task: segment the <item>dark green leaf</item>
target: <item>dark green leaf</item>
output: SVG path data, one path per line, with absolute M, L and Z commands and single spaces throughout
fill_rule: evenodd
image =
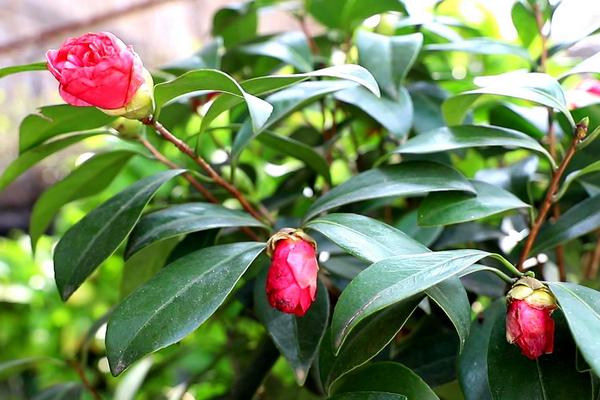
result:
M 258 17 L 256 9 L 251 1 L 246 3 L 232 4 L 226 6 L 218 10 L 214 15 L 212 23 L 212 31 L 211 33 L 213 37 L 222 37 L 226 48 L 230 48 L 252 39 L 256 36 L 258 25 Z
M 23 153 L 41 144 L 47 140 L 58 135 L 73 132 L 79 132 L 102 127 L 114 120 L 116 118 L 106 114 L 94 107 L 78 107 L 65 104 L 56 105 L 41 107 L 37 113 L 28 115 L 21 123 L 19 129 L 19 152 Z
M 524 47 L 528 47 L 537 36 L 539 36 L 539 33 L 534 13 L 526 5 L 519 1 L 516 1 L 511 10 L 511 16 L 513 24 Z
M 47 70 L 47 62 L 38 62 L 34 63 L 22 65 L 12 66 L 0 68 L 0 78 L 13 74 L 23 72 L 35 71 L 42 70 Z
M 72 172 L 65 178 L 48 189 L 39 197 L 34 206 L 31 214 L 29 232 L 33 251 L 35 251 L 37 241 L 46 230 L 54 217 L 61 207 L 70 202 L 97 194 L 106 188 L 113 180 L 124 166 L 135 153 L 123 150 L 99 154 L 88 160 Z
M 280 60 L 294 67 L 302 72 L 310 72 L 313 68 L 313 64 L 312 55 L 305 35 L 300 32 L 290 32 L 275 36 L 263 42 L 243 46 L 239 49 L 243 52 L 254 55 L 272 57 Z
M 600 225 L 600 195 L 598 195 L 587 199 L 569 209 L 554 223 L 547 223 L 542 229 L 534 244 L 531 254 L 535 254 L 545 249 L 553 247 L 561 243 L 568 241 L 596 230 Z
M 335 348 L 339 349 L 347 336 L 361 320 L 378 311 L 421 292 L 451 277 L 459 274 L 469 266 L 488 256 L 498 257 L 492 254 L 478 250 L 456 250 L 452 251 L 432 252 L 392 257 L 375 263 L 361 273 L 345 288 L 340 297 L 335 309 L 332 322 L 332 338 Z
M 394 151 L 395 153 L 406 154 L 425 154 L 441 152 L 458 149 L 474 147 L 479 147 L 500 146 L 510 148 L 523 148 L 538 152 L 546 157 L 551 164 L 555 167 L 555 163 L 552 157 L 543 146 L 529 136 L 521 132 L 514 130 L 500 127 L 476 125 L 461 125 L 450 127 L 441 127 L 414 137 L 409 140 Z
M 474 82 L 481 88 L 462 93 L 446 100 L 442 107 L 443 113 L 448 125 L 456 125 L 461 124 L 468 110 L 472 105 L 476 105 L 479 99 L 483 96 L 483 101 L 487 95 L 500 96 L 525 100 L 556 109 L 563 113 L 573 128 L 576 124 L 569 111 L 564 93 L 559 83 L 553 78 L 545 74 L 533 73 L 512 72 L 500 75 L 481 77 Z
M 285 75 L 272 75 L 250 79 L 240 83 L 241 87 L 248 93 L 257 96 L 269 93 L 284 88 L 311 78 L 327 77 L 352 81 L 362 85 L 374 94 L 380 97 L 380 92 L 377 83 L 369 71 L 358 65 L 348 64 L 326 68 L 301 74 Z M 201 127 L 201 131 L 205 129 L 216 118 L 225 111 L 230 109 L 244 101 L 238 96 L 222 93 L 215 100 L 202 119 Z
M 426 290 L 425 292 L 444 312 L 453 324 L 459 336 L 459 352 L 461 351 L 469 334 L 471 319 L 471 307 L 465 290 L 460 280 L 457 276 L 453 276 Z
M 324 386 L 327 391 L 336 380 L 366 363 L 378 354 L 391 342 L 414 311 L 419 302 L 424 298 L 420 295 L 387 308 L 367 318 L 352 331 L 336 357 L 331 346 L 330 330 L 321 346 L 321 353 L 319 361 L 321 377 Z
M 364 367 L 345 376 L 334 385 L 333 391 L 335 394 L 360 391 L 382 391 L 401 394 L 405 395 L 408 399 L 429 400 L 440 400 L 434 392 L 421 378 L 408 368 L 399 363 L 389 362 L 379 362 Z
M 266 99 L 273 107 L 273 111 L 270 116 L 258 130 L 252 130 L 247 122 L 245 123 L 235 137 L 232 148 L 232 158 L 237 159 L 244 148 L 262 131 L 273 127 L 294 112 L 312 102 L 331 93 L 351 87 L 357 84 L 350 81 L 319 81 L 317 82 L 303 82 L 294 86 L 271 95 Z
M 591 398 L 591 383 L 589 375 L 578 373 L 575 368 L 575 346 L 568 332 L 565 328 L 564 318 L 556 311 L 553 316 L 556 326 L 554 345 L 554 352 L 550 355 L 543 355 L 537 360 L 531 360 L 524 356 L 516 345 L 509 344 L 506 339 L 505 318 L 505 306 L 496 316 L 491 332 L 487 357 L 489 385 L 492 399 L 497 400 L 563 399 L 586 399 Z
M 309 369 L 318 353 L 319 348 L 327 327 L 329 316 L 329 299 L 327 289 L 319 280 L 317 291 L 317 298 L 308 311 L 303 317 L 283 313 L 271 307 L 268 303 L 265 290 L 266 276 L 266 270 L 254 284 L 254 306 L 257 317 L 264 324 L 278 349 L 292 367 L 298 385 L 303 385 L 307 377 Z
M 304 219 L 309 219 L 327 210 L 347 204 L 359 201 L 379 198 L 396 196 L 400 197 L 415 196 L 437 191 L 462 191 L 473 192 L 474 190 L 467 180 L 455 170 L 441 164 L 426 162 L 406 162 L 401 164 L 372 169 L 355 176 L 316 200 L 306 214 Z
M 324 216 L 311 221 L 306 224 L 306 228 L 318 231 L 349 253 L 366 261 L 374 262 L 402 254 L 411 254 L 429 252 L 427 248 L 395 228 L 377 220 L 361 215 L 345 213 L 337 213 Z
M 242 211 L 229 209 L 219 205 L 207 203 L 189 203 L 172 206 L 146 215 L 141 219 L 132 232 L 127 247 L 126 258 L 155 242 L 193 232 L 217 228 L 250 226 L 266 228 L 263 224 L 246 213 Z
M 162 83 L 156 85 L 154 90 L 157 118 L 161 109 L 166 103 L 186 94 L 201 91 L 211 91 L 227 93 L 240 98 L 246 102 L 252 122 L 253 129 L 257 130 L 262 127 L 267 120 L 273 109 L 270 104 L 244 91 L 241 87 L 232 77 L 221 71 L 212 69 L 203 69 L 188 72 L 170 81 Z
M 120 288 L 120 298 L 123 299 L 154 276 L 162 267 L 166 265 L 175 247 L 180 243 L 178 238 L 172 238 L 154 243 L 143 249 L 129 258 L 124 264 Z
M 430 227 L 421 227 L 417 222 L 418 210 L 412 210 L 403 216 L 394 226 L 413 239 L 419 242 L 425 246 L 430 246 L 439 238 L 444 228 L 440 226 Z
M 131 231 L 140 218 L 144 208 L 162 184 L 185 171 L 183 170 L 169 170 L 143 179 L 132 185 L 96 208 L 65 233 L 57 245 L 54 254 L 54 261 L 55 279 L 62 298 L 66 300 L 101 263 L 114 253 Z
M 34 148 L 22 154 L 7 166 L 0 178 L 0 192 L 4 189 L 18 177 L 31 167 L 45 158 L 73 144 L 93 136 L 101 134 L 109 134 L 110 132 L 105 130 L 96 132 L 75 135 L 53 141 Z
M 373 15 L 389 11 L 406 11 L 401 1 L 397 0 L 379 0 L 375 3 L 370 0 L 357 0 L 349 2 L 345 0 L 309 0 L 307 3 L 307 9 L 313 17 L 323 24 L 329 27 L 350 32 L 365 19 Z
M 564 181 L 561 185 L 559 191 L 554 195 L 554 201 L 559 201 L 568 190 L 571 184 L 576 180 L 582 177 L 582 176 L 600 171 L 600 160 L 592 163 L 581 169 L 572 172 L 567 175 Z
M 567 283 L 551 282 L 549 285 L 551 290 L 556 297 L 565 317 L 576 343 L 584 358 L 596 375 L 600 376 L 600 343 L 596 332 L 600 332 L 600 292 L 589 288 L 572 283 Z
M 496 320 L 505 313 L 505 308 L 504 299 L 498 299 L 472 322 L 469 335 L 464 348 L 458 359 L 458 378 L 466 400 L 492 400 L 488 380 L 488 350 L 491 332 Z
M 324 158 L 315 150 L 311 147 L 290 137 L 278 135 L 269 131 L 263 131 L 257 138 L 261 143 L 275 150 L 304 162 L 307 167 L 312 169 L 326 179 L 330 184 L 331 180 L 329 166 Z
M 264 243 L 237 243 L 202 249 L 181 258 L 164 268 L 147 283 L 128 296 L 114 311 L 108 323 L 106 338 L 107 354 L 112 375 L 118 375 L 133 362 L 145 355 L 177 342 L 194 330 L 215 312 L 235 286 L 248 267 L 264 249 Z
M 398 91 L 398 99 L 393 99 L 385 95 L 378 97 L 363 87 L 355 87 L 337 92 L 334 96 L 336 99 L 359 108 L 372 117 L 397 138 L 402 138 L 406 136 L 412 126 L 413 118 L 413 108 L 410 96 L 405 88 L 400 87 Z
M 483 218 L 507 211 L 522 208 L 531 207 L 522 201 L 511 193 L 501 188 L 479 181 L 470 181 L 476 192 L 475 196 L 468 194 L 454 192 L 444 193 L 433 193 L 427 196 L 420 205 L 418 220 L 419 224 L 424 226 L 445 225 L 471 221 Z
M 422 46 L 423 38 L 422 34 L 418 33 L 409 35 L 397 36 L 390 37 L 361 30 L 356 34 L 356 43 L 358 50 L 360 63 L 372 73 L 384 92 L 393 99 L 400 100 L 400 86 L 416 59 Z

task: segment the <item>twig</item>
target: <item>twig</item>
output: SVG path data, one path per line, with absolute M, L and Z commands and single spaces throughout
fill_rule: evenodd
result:
M 590 260 L 585 270 L 584 275 L 585 278 L 592 280 L 596 278 L 600 265 L 600 231 L 599 233 L 598 239 Z
M 182 176 L 211 203 L 220 204 L 220 201 L 201 183 L 196 179 L 195 179 L 191 173 L 186 172 Z M 142 137 L 139 137 L 139 141 L 153 154 L 156 159 L 167 166 L 172 169 L 180 169 L 179 166 L 168 159 L 161 153 L 146 139 Z M 249 227 L 241 227 L 241 230 L 252 239 L 256 241 L 262 241 Z
M 93 386 L 88 380 L 83 369 L 77 360 L 69 360 L 68 363 L 75 371 L 79 375 L 80 379 L 84 386 L 91 394 L 94 400 L 101 400 L 101 397 Z
M 262 215 L 254 208 L 240 191 L 234 186 L 221 177 L 205 160 L 194 152 L 186 143 L 175 136 L 159 122 L 151 117 L 148 117 L 140 121 L 148 126 L 152 127 L 159 135 L 174 145 L 183 153 L 189 157 L 207 173 L 215 183 L 222 187 L 237 199 L 245 210 L 258 220 L 266 220 L 270 223 L 272 222 L 270 216 L 266 214 Z
M 300 26 L 301 29 L 306 38 L 310 48 L 312 54 L 317 56 L 320 52 L 320 51 L 314 39 L 310 33 L 310 32 L 306 23 L 306 20 L 304 15 L 300 15 L 297 19 L 298 19 Z
M 585 120 L 577 124 L 574 134 L 574 137 L 571 145 L 567 151 L 558 169 L 554 172 L 549 186 L 544 199 L 542 203 L 537 217 L 533 224 L 529 235 L 519 258 L 518 267 L 520 271 L 524 270 L 523 265 L 543 224 L 552 205 L 552 199 L 558 188 L 560 180 L 564 173 L 568 165 L 576 152 L 577 146 L 586 136 L 589 123 Z

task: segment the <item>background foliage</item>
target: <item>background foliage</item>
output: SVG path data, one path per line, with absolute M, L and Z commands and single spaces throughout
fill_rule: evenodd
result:
M 582 60 L 570 56 L 569 48 L 600 28 L 569 19 L 567 4 L 550 4 L 543 0 L 516 1 L 511 16 L 519 38 L 513 44 L 503 40 L 497 18 L 484 7 L 461 1 L 440 1 L 424 14 L 399 1 L 308 0 L 295 3 L 259 0 L 221 9 L 212 20 L 214 40 L 197 53 L 154 72 L 157 119 L 232 182 L 259 213 L 252 217 L 234 198 L 154 130 L 135 121 L 116 120 L 92 108 L 50 105 L 24 119 L 19 130 L 19 155 L 0 176 L 1 190 L 38 161 L 80 141 L 88 147 L 87 157 L 64 160 L 73 171 L 40 196 L 32 211 L 29 234 L 18 232 L 0 242 L 0 396 L 8 398 L 155 398 L 370 399 L 599 399 L 600 347 L 600 298 L 597 275 L 600 259 L 597 230 L 600 226 L 598 142 L 593 142 L 600 122 L 600 106 L 593 91 L 584 91 L 600 72 L 598 55 Z M 521 251 L 558 165 L 564 166 L 549 220 L 543 224 L 524 265 L 549 284 L 561 307 L 554 315 L 557 325 L 555 353 L 531 362 L 504 339 L 506 274 L 514 278 Z M 318 241 L 321 270 L 317 301 L 303 319 L 279 313 L 266 305 L 264 241 L 280 227 L 302 227 Z M 314 39 L 301 31 L 259 37 L 256 16 L 266 7 L 283 7 L 301 21 L 313 17 L 323 28 Z M 205 185 L 222 205 L 212 204 L 189 184 L 189 176 Z M 0 69 L 0 76 L 44 68 L 41 64 Z M 575 124 L 588 116 L 589 137 L 578 141 Z M 180 168 L 166 168 L 150 149 L 155 148 Z M 560 36 L 558 26 L 577 26 L 578 35 Z M 482 16 L 476 24 L 468 15 L 475 10 Z

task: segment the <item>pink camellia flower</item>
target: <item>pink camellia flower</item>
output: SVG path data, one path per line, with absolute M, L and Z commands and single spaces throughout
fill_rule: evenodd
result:
M 271 266 L 268 272 L 266 284 L 266 293 L 271 306 L 285 313 L 294 314 L 302 317 L 308 310 L 316 298 L 318 265 L 316 258 L 316 244 L 311 238 L 300 230 L 284 229 L 273 236 L 269 241 L 267 251 L 272 258 Z
M 132 49 L 111 33 L 107 32 L 88 33 L 79 37 L 67 39 L 58 50 L 49 50 L 46 55 L 48 69 L 59 82 L 59 91 L 62 98 L 68 103 L 75 106 L 94 106 L 111 115 L 121 115 L 132 118 L 141 118 L 149 115 L 152 110 L 152 79 L 149 73 L 145 70 L 139 57 Z
M 534 360 L 544 354 L 553 353 L 554 335 L 555 324 L 550 314 L 557 308 L 555 299 L 548 288 L 534 278 L 525 277 L 518 280 L 507 295 L 508 307 L 506 321 L 506 336 L 508 342 L 517 344 L 525 356 Z

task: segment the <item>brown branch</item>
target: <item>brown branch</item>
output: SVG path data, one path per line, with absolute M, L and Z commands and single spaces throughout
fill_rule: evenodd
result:
M 320 52 L 320 51 L 314 39 L 309 30 L 307 25 L 305 15 L 300 15 L 302 16 L 298 16 L 298 19 L 300 27 L 307 40 L 308 43 L 312 54 L 317 56 Z
M 22 47 L 28 45 L 44 43 L 55 37 L 63 37 L 68 35 L 73 32 L 79 31 L 94 26 L 102 24 L 109 21 L 139 12 L 146 11 L 150 8 L 169 2 L 176 0 L 147 0 L 135 3 L 125 7 L 114 8 L 102 13 L 81 20 L 73 21 L 22 37 L 17 37 L 16 39 L 0 44 L 0 54 L 17 50 Z
M 182 176 L 211 203 L 220 204 L 220 201 L 203 185 L 188 172 L 185 172 Z M 160 162 L 172 169 L 180 169 L 181 167 L 169 160 L 152 145 L 149 141 L 142 137 L 137 138 L 154 156 Z M 262 241 L 249 227 L 241 227 L 241 230 L 252 239 L 256 241 Z
M 226 190 L 239 201 L 243 208 L 255 218 L 259 220 L 265 220 L 271 223 L 271 218 L 266 214 L 262 214 L 257 211 L 237 188 L 224 179 L 201 157 L 194 152 L 186 143 L 175 136 L 165 128 L 162 124 L 151 117 L 148 117 L 140 121 L 148 126 L 152 127 L 159 135 L 174 145 L 183 153 L 189 157 L 208 174 L 213 181 Z
M 600 232 L 599 234 L 596 245 L 589 262 L 585 270 L 584 277 L 591 280 L 595 279 L 598 273 L 600 265 Z
M 568 165 L 576 152 L 577 146 L 586 136 L 588 127 L 587 122 L 580 122 L 576 127 L 573 140 L 571 145 L 567 151 L 558 169 L 554 172 L 549 186 L 544 199 L 541 205 L 538 215 L 533 224 L 529 235 L 519 258 L 518 267 L 520 271 L 524 270 L 523 265 L 544 222 L 553 203 L 553 197 L 557 190 L 561 179 Z
M 101 400 L 100 396 L 92 384 L 88 380 L 83 369 L 77 360 L 69 360 L 68 363 L 75 371 L 78 375 L 81 381 L 85 388 L 89 391 L 92 396 L 94 400 Z

